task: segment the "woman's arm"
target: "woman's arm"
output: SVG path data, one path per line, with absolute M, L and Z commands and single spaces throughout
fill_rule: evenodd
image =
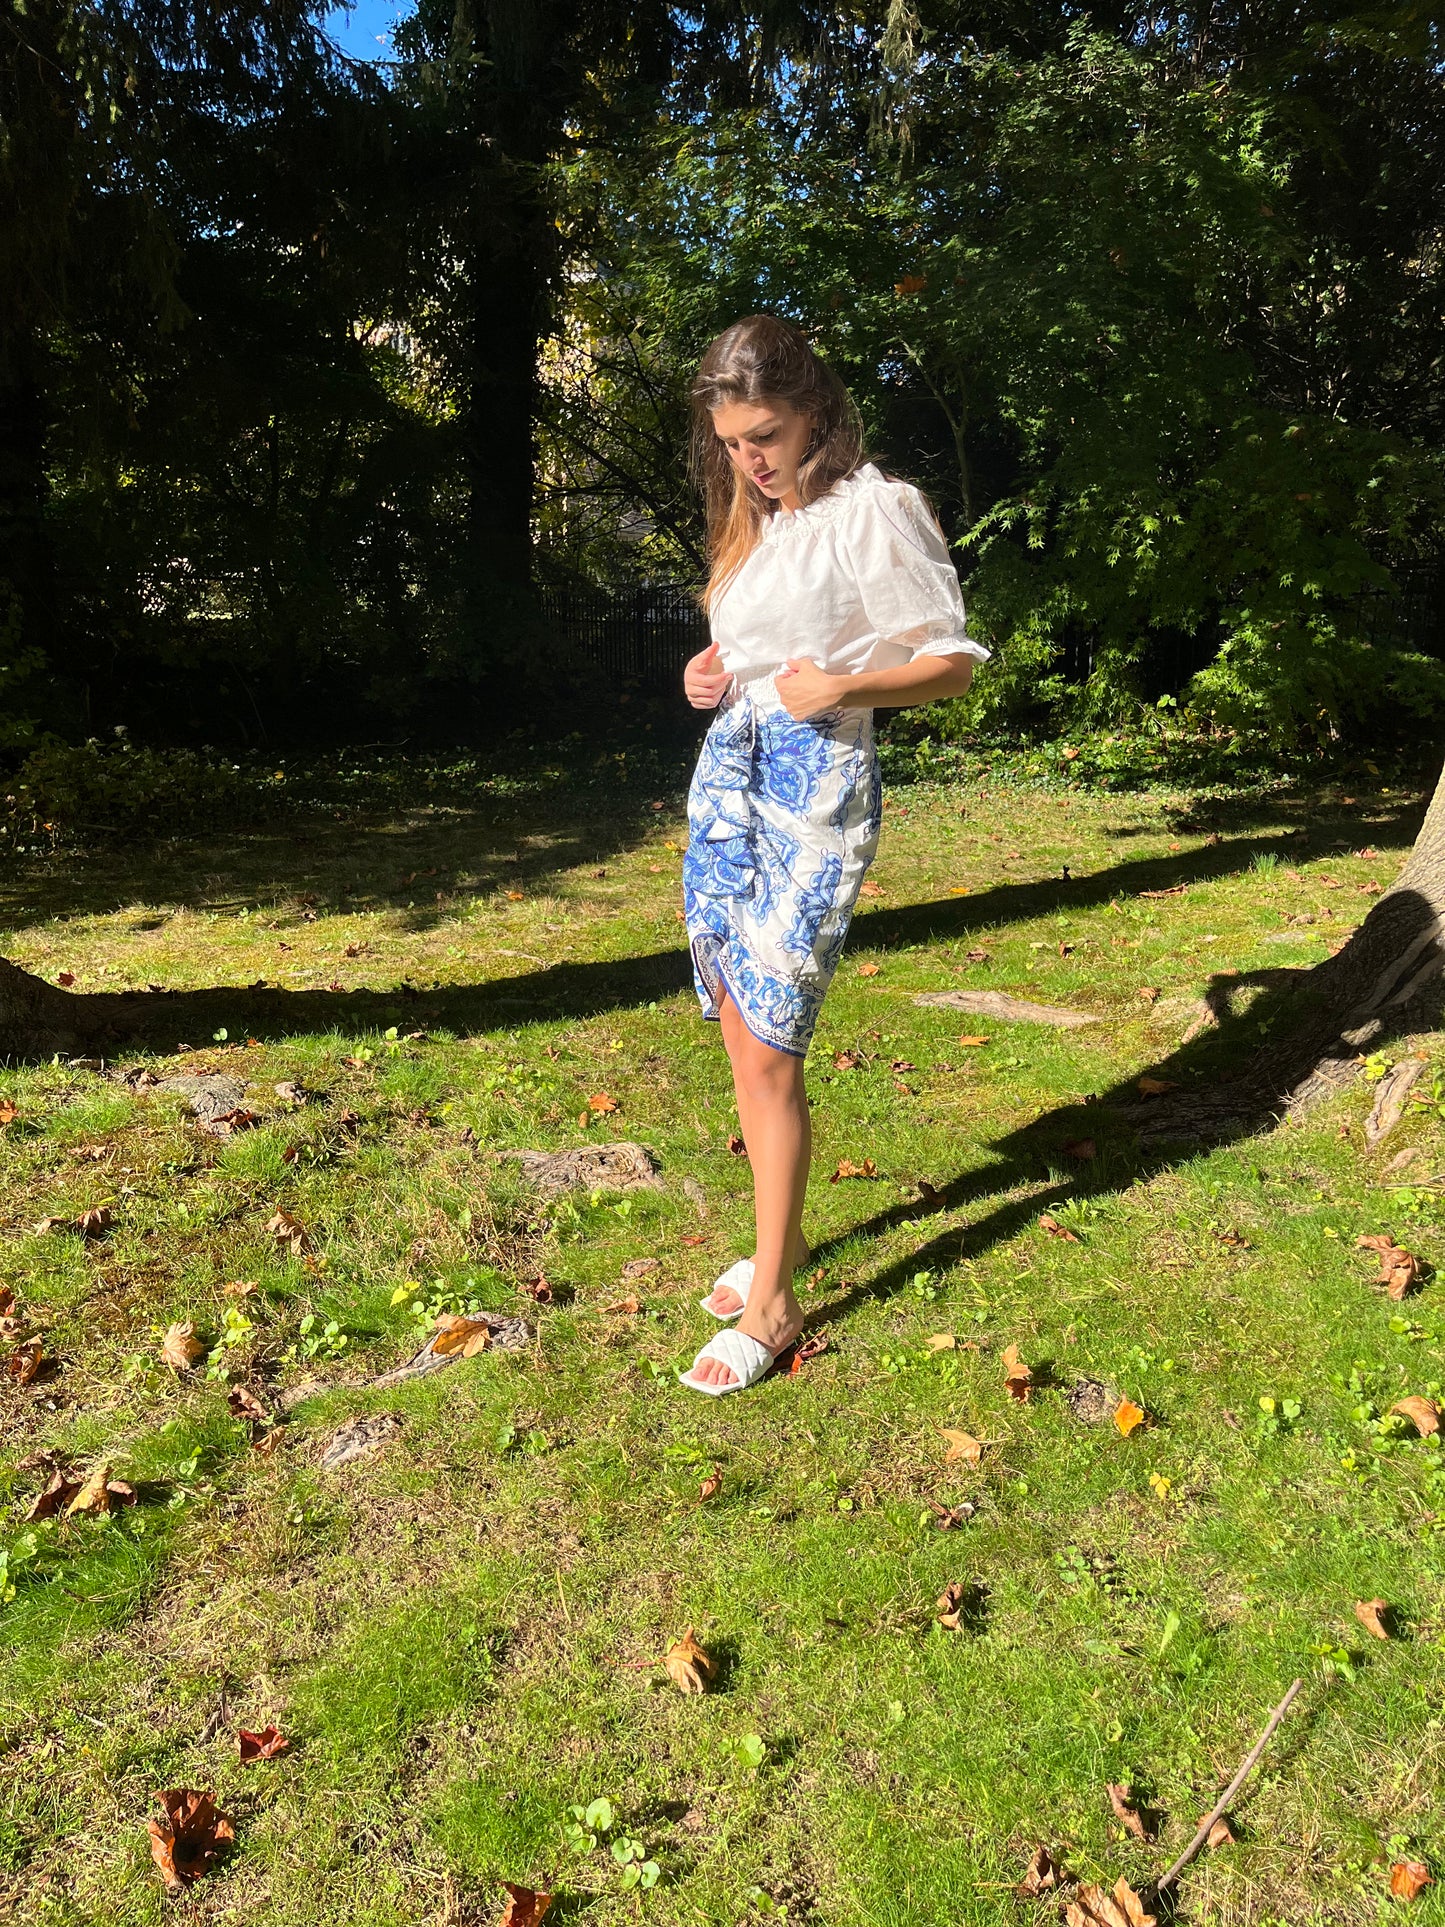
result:
M 961 653 L 921 655 L 895 667 L 840 676 L 826 672 L 810 659 L 791 659 L 776 675 L 778 696 L 794 718 L 801 719 L 833 707 L 911 707 L 964 694 L 971 684 L 975 659 Z

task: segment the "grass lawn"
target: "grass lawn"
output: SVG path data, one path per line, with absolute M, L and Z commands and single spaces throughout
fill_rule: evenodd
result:
M 20 1922 L 155 1922 L 169 1910 L 144 1829 L 160 1787 L 215 1788 L 236 1846 L 182 1903 L 206 1919 L 295 1924 L 492 1921 L 506 1880 L 557 1891 L 554 1920 L 982 1927 L 1057 1916 L 1011 1891 L 1040 1840 L 1085 1878 L 1144 1882 L 1172 1859 L 1294 1676 L 1306 1688 L 1234 1812 L 1238 1842 L 1208 1852 L 1182 1880 L 1182 1916 L 1237 1927 L 1384 1918 L 1391 1861 L 1445 1862 L 1437 1794 L 1445 1731 L 1445 1479 L 1438 1451 L 1388 1408 L 1443 1378 L 1435 1287 L 1392 1304 L 1355 1237 L 1390 1230 L 1426 1263 L 1445 1263 L 1438 1086 L 1377 1152 L 1364 1148 L 1365 1082 L 1308 1119 L 1210 1151 L 1140 1147 L 1111 1105 L 1148 1073 L 1190 1083 L 1276 1021 L 1279 967 L 1310 963 L 1358 922 L 1414 837 L 1419 799 L 1396 792 L 1228 801 L 976 783 L 893 790 L 877 863 L 810 1058 L 817 1159 L 806 1227 L 819 1250 L 806 1301 L 830 1345 L 796 1375 L 717 1402 L 686 1395 L 673 1376 L 713 1328 L 694 1300 L 750 1242 L 750 1195 L 717 1028 L 700 1022 L 680 946 L 681 796 L 631 787 L 483 786 L 125 858 L 49 861 L 0 889 L 6 956 L 86 992 L 162 984 L 166 1048 L 116 1066 L 232 1072 L 261 1123 L 215 1139 L 179 1103 L 66 1064 L 1 1073 L 4 1274 L 54 1366 L 26 1387 L 0 1382 L 0 1536 L 14 1593 L 0 1609 L 0 1912 Z M 617 1139 L 652 1147 L 660 1187 L 547 1197 L 503 1153 Z M 447 1310 L 524 1314 L 535 1339 L 377 1390 Z M 135 1486 L 134 1507 L 27 1526 L 46 1449 Z M 1097 1017 L 1075 1031 L 965 1017 L 914 993 L 997 988 Z M 611 1852 L 569 1843 L 570 1808 L 604 1797 L 661 1875 L 632 1891 Z M 344 1420 L 384 1412 L 402 1423 L 382 1449 L 334 1472 L 317 1459 Z M 1067 1393 L 1096 1378 L 1149 1414 L 1131 1435 L 1077 1417 Z M 682 1695 L 658 1661 L 689 1625 L 718 1664 L 712 1691 Z M 1230 970 L 1246 979 L 1231 1021 L 1180 1049 L 1202 990 Z M 257 1452 L 226 1396 L 239 1383 L 285 1416 L 274 1451 Z M 163 1333 L 191 1319 L 212 1355 L 181 1376 L 159 1358 Z M 242 1767 L 234 1729 L 276 1724 L 292 1741 L 282 1758 Z M 1125 1781 L 1159 1824 L 1153 1845 L 1123 1832 L 1106 1784 Z M 102 1206 L 111 1228 L 92 1240 L 34 1225 Z M 1034 1373 L 1032 1399 L 1010 1399 L 1000 1355 L 1013 1343 Z M 947 1427 L 989 1442 L 978 1465 L 945 1462 Z M 1388 1600 L 1394 1637 L 1372 1639 L 1353 1608 Z M 936 1623 L 947 1584 L 966 1588 L 959 1627 Z M 1434 1886 L 1399 1912 L 1445 1920 Z M 266 1228 L 281 1211 L 303 1228 L 295 1250 Z M 975 1513 L 941 1531 L 934 1505 Z

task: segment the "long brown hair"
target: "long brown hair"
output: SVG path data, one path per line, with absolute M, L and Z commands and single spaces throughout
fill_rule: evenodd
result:
M 789 322 L 769 315 L 754 315 L 736 322 L 713 341 L 704 355 L 691 388 L 693 473 L 704 495 L 710 572 L 703 602 L 711 609 L 760 540 L 763 523 L 774 513 L 756 487 L 735 467 L 712 427 L 711 412 L 730 404 L 780 400 L 812 418 L 813 432 L 798 473 L 798 498 L 803 507 L 818 499 L 865 460 L 861 419 L 851 396 L 835 372 L 815 354 L 800 330 Z

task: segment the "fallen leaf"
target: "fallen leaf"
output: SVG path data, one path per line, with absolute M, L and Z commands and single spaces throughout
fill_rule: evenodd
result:
M 986 1035 L 962 1034 L 957 1040 L 960 1046 L 968 1048 L 976 1048 L 984 1046 L 990 1041 L 990 1037 Z
M 246 1386 L 234 1385 L 228 1390 L 227 1397 L 228 1408 L 233 1417 L 261 1425 L 271 1423 L 272 1415 L 264 1404 Z
M 680 1640 L 671 1642 L 664 1657 L 664 1668 L 675 1685 L 685 1694 L 702 1694 L 716 1672 L 716 1663 L 695 1638 L 693 1627 L 689 1626 Z
M 1136 1429 L 1145 1422 L 1146 1415 L 1143 1409 L 1126 1397 L 1121 1400 L 1113 1415 L 1114 1424 L 1122 1436 L 1127 1437 Z
M 1107 1783 L 1106 1790 L 1114 1814 L 1134 1837 L 1146 1842 L 1152 1841 L 1155 1836 L 1154 1832 L 1133 1802 L 1128 1784 Z
M 1372 1637 L 1387 1642 L 1391 1636 L 1386 1621 L 1390 1611 L 1389 1603 L 1382 1599 L 1367 1600 L 1354 1604 L 1354 1616 Z
M 521 1280 L 518 1287 L 539 1304 L 550 1304 L 554 1297 L 553 1288 L 542 1273 L 534 1277 Z
M 597 1114 L 615 1113 L 620 1108 L 619 1101 L 605 1092 L 599 1092 L 589 1096 L 587 1101 L 589 1110 Z
M 636 1295 L 630 1295 L 602 1307 L 604 1314 L 612 1314 L 633 1316 L 640 1315 L 644 1308 L 641 1300 Z
M 1157 1002 L 1161 994 L 1160 988 L 1156 986 L 1144 986 L 1139 989 L 1138 994 L 1139 999 L 1151 1005 Z
M 857 970 L 857 975 L 865 977 L 873 977 L 880 974 L 881 966 L 875 962 L 870 961 L 860 963 Z
M 49 1215 L 34 1224 L 35 1235 L 45 1235 L 56 1232 L 74 1229 L 75 1221 L 58 1215 Z
M 129 1484 L 111 1479 L 111 1469 L 108 1463 L 100 1462 L 65 1507 L 65 1518 L 88 1512 L 109 1515 L 116 1505 L 135 1504 L 136 1498 L 134 1490 Z
M 920 1205 L 926 1211 L 934 1211 L 944 1208 L 946 1204 L 946 1194 L 927 1180 L 921 1178 L 917 1183 Z
M 1214 1234 L 1218 1243 L 1231 1248 L 1246 1249 L 1252 1248 L 1248 1240 L 1241 1235 L 1237 1230 L 1232 1229 L 1226 1232 Z
M 1031 1397 L 1033 1371 L 1020 1359 L 1017 1344 L 1010 1344 L 1003 1353 L 1001 1359 L 1005 1375 L 1005 1389 L 1016 1402 L 1028 1402 Z
M 515 1885 L 509 1882 L 503 1882 L 509 1898 L 498 1927 L 539 1927 L 552 1902 L 552 1895 Z
M 743 1137 L 736 1133 L 732 1133 L 727 1140 L 727 1149 L 733 1156 L 741 1156 L 746 1154 L 746 1146 Z
M 834 1068 L 843 1071 L 855 1069 L 863 1062 L 863 1056 L 861 1052 L 855 1049 L 846 1049 L 835 1052 L 833 1058 Z
M 983 949 L 975 949 L 967 952 L 965 960 L 971 964 L 985 963 L 991 960 L 991 953 Z
M 875 1162 L 870 1158 L 865 1158 L 860 1164 L 846 1159 L 840 1160 L 834 1173 L 830 1178 L 830 1183 L 836 1183 L 843 1179 L 876 1179 L 878 1174 Z
M 265 1229 L 279 1246 L 289 1246 L 291 1254 L 298 1257 L 312 1248 L 312 1239 L 305 1227 L 295 1218 L 283 1210 L 278 1209 L 267 1223 Z
M 1433 1879 L 1425 1863 L 1413 1860 L 1396 1862 L 1390 1867 L 1389 1890 L 1392 1897 L 1409 1901 L 1415 1899 Z
M 434 1355 L 446 1356 L 457 1354 L 464 1358 L 471 1357 L 487 1348 L 491 1342 L 491 1330 L 486 1321 L 457 1314 L 440 1314 L 436 1321 L 436 1333 L 431 1342 L 431 1349 Z
M 927 1503 L 935 1515 L 935 1524 L 939 1530 L 951 1530 L 967 1524 L 976 1514 L 977 1507 L 968 1501 L 952 1507 L 943 1505 L 930 1497 Z
M 16 1301 L 14 1291 L 8 1286 L 0 1285 L 0 1317 L 10 1317 L 14 1316 Z
M 0 1100 L 0 1128 L 7 1126 L 18 1116 L 18 1107 L 12 1100 Z
M 244 1765 L 274 1758 L 288 1750 L 291 1742 L 273 1725 L 269 1725 L 258 1733 L 238 1728 L 239 1760 Z
M 1120 1877 L 1111 1893 L 1099 1886 L 1091 1884 L 1080 1889 L 1077 1899 L 1066 1906 L 1064 1919 L 1067 1927 L 1157 1927 L 1156 1917 L 1146 1911 L 1140 1897 L 1124 1878 Z
M 968 1595 L 968 1588 L 961 1582 L 954 1581 L 948 1583 L 936 1602 L 936 1622 L 947 1630 L 959 1630 Z
M 1064 1225 L 1052 1214 L 1046 1212 L 1041 1214 L 1038 1221 L 1040 1226 L 1051 1235 L 1070 1242 L 1081 1242 L 1079 1235 L 1070 1228 Z
M 1062 1863 L 1057 1860 L 1043 1844 L 1037 1846 L 1022 1879 L 1014 1890 L 1019 1897 L 1029 1899 L 1057 1890 L 1062 1885 L 1072 1883 L 1074 1877 Z
M 1391 1414 L 1399 1414 L 1409 1419 L 1421 1437 L 1437 1434 L 1440 1430 L 1440 1408 L 1433 1400 L 1420 1395 L 1410 1395 L 1396 1402 L 1390 1407 Z
M 16 1386 L 28 1386 L 38 1377 L 45 1359 L 41 1342 L 38 1338 L 32 1338 L 19 1345 L 8 1357 L 6 1363 L 7 1375 Z
M 227 1283 L 223 1288 L 223 1295 L 238 1298 L 244 1298 L 259 1295 L 259 1286 L 255 1281 L 234 1280 Z
M 1065 1139 L 1061 1147 L 1064 1155 L 1081 1162 L 1092 1161 L 1096 1154 L 1096 1141 L 1090 1137 L 1082 1139 Z
M 1212 1825 L 1206 1837 L 1206 1846 L 1212 1849 L 1235 1843 L 1236 1837 L 1226 1816 L 1221 1815 Z M 1202 1824 L 1205 1816 L 1201 1815 L 1197 1824 Z
M 26 1516 L 27 1523 L 54 1517 L 65 1511 L 80 1489 L 83 1481 L 70 1467 L 55 1463 L 50 1471 L 46 1485 L 33 1502 Z
M 1136 1080 L 1136 1087 L 1142 1096 L 1146 1097 L 1163 1095 L 1180 1087 L 1176 1080 L 1145 1075 Z
M 828 1349 L 830 1341 L 827 1332 L 817 1332 L 811 1337 L 803 1341 L 794 1348 L 788 1376 L 798 1376 L 806 1364 Z
M 702 1480 L 699 1491 L 699 1503 L 706 1503 L 716 1496 L 723 1482 L 722 1467 L 715 1462 L 712 1472 Z
M 645 1275 L 659 1268 L 660 1260 L 655 1257 L 640 1257 L 628 1261 L 623 1265 L 621 1274 L 623 1278 L 629 1279 Z
M 168 1893 L 175 1897 L 184 1890 L 185 1885 L 209 1871 L 222 1851 L 234 1842 L 234 1828 L 229 1817 L 216 1808 L 212 1793 L 179 1787 L 155 1794 L 166 1811 L 165 1821 L 148 1820 L 152 1856 L 166 1881 Z
M 948 1428 L 940 1428 L 942 1435 L 948 1443 L 944 1464 L 959 1462 L 972 1466 L 980 1464 L 985 1444 L 966 1431 Z
M 1389 1300 L 1400 1302 L 1419 1284 L 1420 1263 L 1416 1255 L 1396 1246 L 1390 1234 L 1372 1234 L 1356 1238 L 1356 1248 L 1373 1250 L 1377 1254 L 1380 1268 L 1376 1283 L 1385 1285 Z
M 936 1353 L 943 1351 L 956 1349 L 957 1342 L 955 1334 L 932 1334 L 926 1341 L 929 1350 Z
M 684 1247 L 698 1247 L 706 1243 L 706 1237 L 701 1234 L 691 1234 L 682 1237 L 681 1242 Z
M 872 898 L 882 897 L 885 893 L 882 886 L 872 879 L 866 879 L 859 887 L 859 895 Z
M 67 971 L 60 971 L 57 976 L 57 982 L 60 987 L 68 989 L 72 987 L 76 980 L 74 973 Z
M 190 1371 L 208 1348 L 196 1335 L 196 1326 L 191 1320 L 173 1322 L 166 1332 L 161 1345 L 161 1359 L 178 1372 Z
M 1146 890 L 1138 892 L 1139 898 L 1149 900 L 1157 900 L 1185 895 L 1189 886 L 1182 884 L 1170 888 L 1155 890 Z

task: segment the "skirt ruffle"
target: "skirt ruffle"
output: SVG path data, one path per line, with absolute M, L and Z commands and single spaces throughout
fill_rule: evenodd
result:
M 696 988 L 704 1018 L 716 1019 L 724 989 L 753 1033 L 778 1050 L 805 1056 L 844 943 L 861 882 L 876 850 L 881 819 L 881 789 L 870 710 L 836 709 L 799 721 L 782 708 L 771 676 L 741 688 L 729 706 L 718 711 L 703 743 L 688 796 L 689 843 L 683 869 L 684 903 Z

